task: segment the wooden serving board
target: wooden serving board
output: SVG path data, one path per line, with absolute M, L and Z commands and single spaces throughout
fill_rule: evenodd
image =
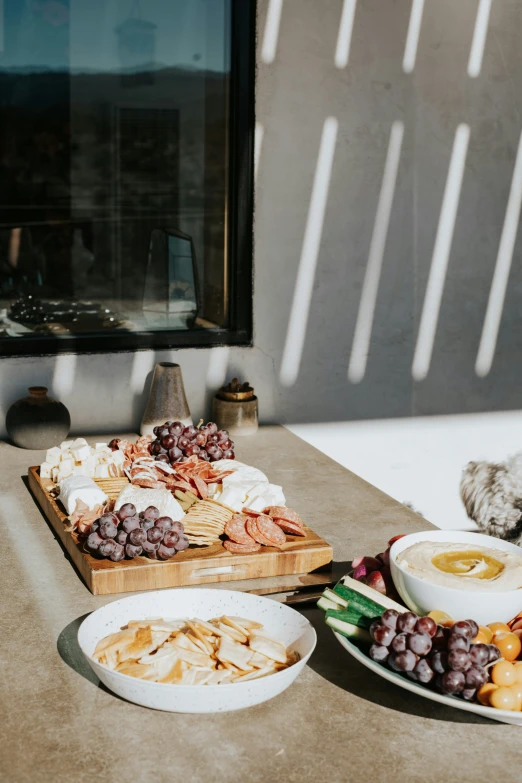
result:
M 98 595 L 213 583 L 219 582 L 308 573 L 332 563 L 332 547 L 306 526 L 306 537 L 287 536 L 287 543 L 281 548 L 263 547 L 260 552 L 244 555 L 232 555 L 223 547 L 221 542 L 206 547 L 192 547 L 178 554 L 170 561 L 160 562 L 141 557 L 115 563 L 107 559 L 98 559 L 83 551 L 83 546 L 76 534 L 67 532 L 67 517 L 59 503 L 48 493 L 53 484 L 48 480 L 39 478 L 39 467 L 30 467 L 28 474 L 29 486 L 33 494 L 91 592 Z

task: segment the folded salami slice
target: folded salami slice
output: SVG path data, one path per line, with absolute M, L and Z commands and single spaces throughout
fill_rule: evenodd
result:
M 286 520 L 278 518 L 275 518 L 273 521 L 285 533 L 292 535 L 305 536 L 306 534 L 302 526 Z
M 240 544 L 226 539 L 223 543 L 224 548 L 233 554 L 242 554 L 255 553 L 261 549 L 261 545 L 253 540 L 251 545 L 244 544 Z
M 224 532 L 233 542 L 241 544 L 250 545 L 256 542 L 251 535 L 247 532 L 246 527 L 247 517 L 242 515 L 234 515 L 225 525 Z
M 254 517 L 260 516 L 259 515 L 263 512 L 256 511 L 247 507 L 242 508 L 242 513 L 249 516 Z
M 264 546 L 277 546 L 272 541 L 264 536 L 260 531 L 257 524 L 257 518 L 253 517 L 248 517 L 246 524 L 246 529 L 251 536 L 258 542 Z
M 255 520 L 259 532 L 263 537 L 270 541 L 272 546 L 281 546 L 285 544 L 286 538 L 281 528 L 269 516 L 261 515 Z
M 296 512 L 284 506 L 270 506 L 263 509 L 263 513 L 274 519 L 280 519 L 299 525 L 303 526 L 302 520 Z

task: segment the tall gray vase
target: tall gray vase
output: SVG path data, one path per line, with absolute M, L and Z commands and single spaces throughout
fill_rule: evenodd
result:
M 153 428 L 168 421 L 179 421 L 186 425 L 193 424 L 185 393 L 181 370 L 178 364 L 163 362 L 156 364 L 151 387 L 146 408 L 142 419 L 140 431 L 142 435 L 153 435 Z

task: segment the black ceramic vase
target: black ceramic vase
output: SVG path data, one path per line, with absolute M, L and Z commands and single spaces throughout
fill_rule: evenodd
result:
M 6 427 L 9 437 L 16 446 L 27 449 L 46 449 L 60 444 L 68 435 L 71 423 L 69 411 L 62 403 L 47 396 L 48 388 L 39 386 L 29 387 L 29 396 L 17 401 L 9 408 L 6 418 Z

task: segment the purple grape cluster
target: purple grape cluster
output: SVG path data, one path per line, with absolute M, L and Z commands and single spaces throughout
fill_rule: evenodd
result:
M 194 455 L 201 459 L 212 462 L 222 459 L 235 459 L 234 444 L 226 430 L 218 430 L 217 424 L 210 422 L 197 427 L 193 425 L 185 426 L 179 421 L 167 421 L 162 425 L 156 426 L 153 430 L 155 438 L 150 447 L 151 454 L 158 460 L 172 464 Z
M 184 528 L 180 521 L 173 521 L 170 517 L 160 516 L 160 512 L 155 506 L 150 506 L 138 514 L 133 503 L 126 503 L 116 512 L 105 513 L 93 523 L 85 543 L 86 550 L 103 558 L 108 558 L 115 562 L 136 557 L 140 555 L 145 555 L 152 559 L 167 560 L 171 558 L 178 552 L 188 548 L 189 543 L 184 534 Z
M 410 679 L 423 684 L 430 685 L 443 694 L 459 695 L 471 701 L 480 687 L 488 681 L 489 677 L 485 666 L 501 657 L 500 651 L 494 644 L 472 643 L 478 632 L 478 625 L 474 620 L 458 621 L 448 628 L 438 625 L 429 617 L 420 617 L 412 612 L 399 613 L 389 608 L 369 628 L 373 643 L 370 648 L 370 657 L 377 662 L 386 663 L 392 670 L 406 674 Z

